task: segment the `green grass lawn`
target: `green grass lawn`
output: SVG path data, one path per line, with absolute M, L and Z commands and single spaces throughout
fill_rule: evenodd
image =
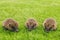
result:
M 60 40 L 60 0 L 0 0 L 0 40 Z M 19 32 L 14 32 L 6 31 L 2 28 L 2 24 L 3 20 L 7 19 L 5 18 L 12 18 L 16 20 L 19 24 Z M 57 30 L 55 31 L 51 31 L 48 33 L 44 32 L 42 22 L 43 24 L 43 21 L 47 18 L 48 18 L 51 17 L 55 19 L 56 19 L 57 23 Z M 25 21 L 29 18 L 34 18 L 38 21 L 38 25 L 39 24 L 37 28 L 31 31 L 29 31 L 25 28 L 24 24 L 25 26 Z

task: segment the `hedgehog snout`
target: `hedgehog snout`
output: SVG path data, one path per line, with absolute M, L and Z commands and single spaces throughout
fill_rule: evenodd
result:
M 18 32 L 18 29 L 14 30 L 17 32 Z
M 18 29 L 13 29 L 13 31 L 18 32 Z

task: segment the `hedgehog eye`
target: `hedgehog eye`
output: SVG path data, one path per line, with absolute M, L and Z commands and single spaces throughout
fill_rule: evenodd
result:
M 12 28 L 14 28 L 13 25 Z
M 12 29 L 14 29 L 16 28 L 12 26 Z
M 35 24 L 34 24 L 35 26 L 37 25 Z
M 51 25 L 47 24 L 48 27 Z
M 51 26 L 54 27 L 54 25 Z
M 10 23 L 9 26 L 12 26 Z

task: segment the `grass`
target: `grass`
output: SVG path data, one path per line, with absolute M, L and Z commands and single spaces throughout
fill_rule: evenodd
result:
M 60 40 L 60 0 L 0 0 L 0 40 Z M 12 32 L 3 30 L 2 25 L 3 20 L 7 19 L 5 18 L 12 18 L 16 20 L 18 23 L 19 21 L 19 32 Z M 42 24 L 45 19 L 48 18 L 51 17 L 55 19 L 56 19 L 58 25 L 57 26 L 57 30 L 55 31 L 51 31 L 48 33 L 44 32 Z M 24 23 L 25 25 L 25 21 L 29 18 L 31 18 L 31 17 L 36 19 L 37 20 L 39 24 L 37 28 L 34 30 L 33 29 L 30 33 L 27 29 L 25 29 Z

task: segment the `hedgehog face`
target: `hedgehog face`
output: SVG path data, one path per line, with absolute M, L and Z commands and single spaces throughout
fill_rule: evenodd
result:
M 54 25 L 48 24 L 46 26 L 45 24 L 45 29 L 47 32 L 51 30 L 53 26 Z
M 18 28 L 14 25 L 13 24 L 9 24 L 9 26 L 10 26 L 12 31 L 14 31 L 18 32 Z
M 34 25 L 30 26 L 28 26 L 29 31 L 31 31 L 34 27 Z
M 18 32 L 18 28 L 17 28 L 14 26 L 10 27 L 12 28 L 12 31 L 14 31 Z
M 33 19 L 29 19 L 26 24 L 28 29 L 28 30 L 32 31 L 31 30 L 35 28 L 37 24 L 35 20 Z
M 28 30 L 31 31 L 34 27 L 35 25 L 33 23 L 29 23 L 28 25 L 27 23 Z

